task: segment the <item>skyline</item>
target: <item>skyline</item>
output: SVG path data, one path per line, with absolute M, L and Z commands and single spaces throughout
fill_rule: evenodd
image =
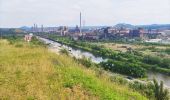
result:
M 62 25 L 67 26 L 72 26 L 79 25 L 79 13 L 82 12 L 82 22 L 86 21 L 85 22 L 85 25 L 90 26 L 96 26 L 100 25 L 105 26 L 105 25 L 112 26 L 118 23 L 127 23 L 136 25 L 153 24 L 170 24 L 170 1 L 168 0 L 118 0 L 120 1 L 114 0 L 81 0 L 83 1 L 77 0 L 43 0 L 12 0 L 14 1 L 8 0 L 0 0 L 0 27 L 11 27 L 32 26 L 35 22 L 39 25 L 44 24 L 42 25 L 49 26 L 58 26 Z

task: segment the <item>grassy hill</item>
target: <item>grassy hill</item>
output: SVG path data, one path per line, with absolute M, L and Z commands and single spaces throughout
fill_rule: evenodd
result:
M 108 76 L 101 75 L 100 77 L 97 77 L 97 74 L 95 70 L 89 69 L 78 63 L 70 57 L 63 55 L 59 55 L 52 53 L 46 48 L 42 46 L 36 45 L 36 43 L 26 43 L 21 41 L 19 42 L 10 42 L 6 40 L 0 40 L 0 100 L 35 100 L 33 99 L 42 100 L 146 100 L 146 98 L 137 92 L 133 91 L 127 87 L 116 83 L 111 82 Z

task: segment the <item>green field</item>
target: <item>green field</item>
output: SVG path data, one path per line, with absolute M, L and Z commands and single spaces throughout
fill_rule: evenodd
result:
M 10 42 L 4 39 L 0 41 L 0 100 L 58 100 L 146 100 L 146 98 L 137 92 L 123 85 L 119 85 L 119 84 L 115 82 L 111 82 L 110 78 L 105 75 L 98 75 L 96 70 L 89 69 L 78 63 L 72 58 L 65 55 L 58 55 L 50 52 L 45 46 L 41 45 L 37 42 L 28 43 L 21 41 Z
M 155 45 L 149 44 L 151 45 L 147 44 L 149 45 L 139 44 L 134 44 L 118 43 L 107 43 L 97 42 L 95 43 L 96 42 L 92 43 L 100 46 L 103 46 L 107 48 L 109 48 L 116 51 L 127 52 L 129 48 L 133 50 L 135 50 L 141 52 L 146 55 L 158 56 L 161 57 L 166 58 L 170 58 L 170 46 L 168 45 Z

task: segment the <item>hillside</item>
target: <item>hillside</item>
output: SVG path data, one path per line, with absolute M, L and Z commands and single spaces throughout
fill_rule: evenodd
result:
M 99 75 L 95 70 L 89 69 L 78 63 L 70 57 L 63 55 L 58 55 L 50 52 L 47 48 L 43 46 L 37 45 L 37 42 L 30 43 L 26 43 L 21 41 L 17 42 L 10 42 L 6 40 L 0 40 L 0 99 L 11 100 L 35 100 L 33 99 L 42 100 L 99 100 L 145 100 L 146 98 L 142 96 L 138 93 L 128 88 L 128 87 L 111 82 L 108 76 L 103 75 Z
M 125 23 L 118 23 L 120 24 L 116 24 L 115 27 L 118 28 L 128 28 L 133 29 L 137 28 L 141 27 L 139 28 L 150 29 L 166 29 L 164 30 L 169 29 L 170 25 L 170 24 L 158 24 L 144 25 L 133 25 Z

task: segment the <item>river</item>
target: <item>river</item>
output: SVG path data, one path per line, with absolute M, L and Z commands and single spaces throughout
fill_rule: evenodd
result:
M 69 51 L 70 55 L 75 57 L 79 59 L 80 58 L 85 57 L 91 59 L 91 61 L 98 64 L 99 63 L 105 61 L 107 61 L 107 59 L 104 59 L 101 57 L 94 56 L 92 53 L 88 52 L 78 49 L 73 48 L 66 45 L 60 44 L 62 43 L 55 42 L 51 40 L 39 37 L 38 38 L 47 44 L 51 44 L 49 46 L 49 48 L 51 48 L 55 50 L 56 48 L 57 51 L 63 48 Z
M 92 53 L 78 49 L 73 48 L 66 45 L 64 45 L 60 43 L 47 39 L 39 37 L 38 37 L 40 40 L 47 44 L 49 44 L 49 48 L 53 48 L 51 49 L 54 50 L 58 52 L 59 52 L 60 49 L 64 48 L 68 50 L 71 56 L 73 56 L 77 58 L 80 58 L 85 57 L 91 59 L 91 61 L 98 64 L 99 63 L 103 61 L 107 61 L 107 59 L 103 59 L 102 57 L 97 57 L 92 54 Z M 160 73 L 150 72 L 148 72 L 148 79 L 151 80 L 154 78 L 158 81 L 158 82 L 163 81 L 166 87 L 170 89 L 170 76 L 165 75 Z
M 158 81 L 158 82 L 163 81 L 165 85 L 169 88 L 170 88 L 170 76 L 165 75 L 160 73 L 155 72 L 151 72 L 151 71 L 147 73 L 148 75 L 148 79 L 151 80 L 154 78 Z

